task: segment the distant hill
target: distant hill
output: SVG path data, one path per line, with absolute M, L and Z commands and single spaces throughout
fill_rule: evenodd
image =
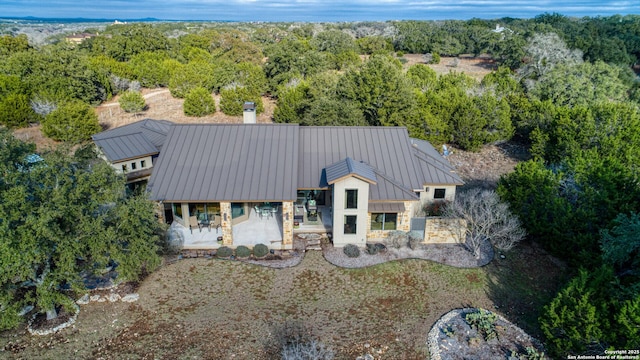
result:
M 129 19 L 114 19 L 102 18 L 98 19 L 92 18 L 43 18 L 37 17 L 28 16 L 24 17 L 0 17 L 0 22 L 9 22 L 30 23 L 89 23 L 93 22 L 97 23 L 112 22 L 118 21 L 125 22 L 156 22 L 161 21 L 165 22 L 170 21 L 176 21 L 174 20 L 170 20 L 153 18 Z

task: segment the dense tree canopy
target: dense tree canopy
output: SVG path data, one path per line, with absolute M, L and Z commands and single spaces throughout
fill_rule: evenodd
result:
M 32 160 L 33 146 L 14 139 L 8 131 L 0 131 L 0 151 L 2 179 L 0 183 L 0 256 L 3 265 L 0 270 L 0 329 L 14 327 L 20 320 L 19 312 L 27 305 L 34 305 L 37 311 L 53 314 L 59 306 L 71 307 L 73 294 L 84 291 L 84 276 L 101 274 L 107 267 L 115 265 L 119 281 L 136 280 L 145 271 L 150 271 L 159 265 L 156 232 L 159 228 L 151 203 L 143 198 L 127 198 L 123 196 L 124 179 L 105 162 L 94 160 L 92 164 L 58 152 L 42 154 L 42 161 Z

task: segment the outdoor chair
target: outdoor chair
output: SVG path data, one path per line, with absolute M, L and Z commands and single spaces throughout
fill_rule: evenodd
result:
M 254 206 L 255 211 L 257 216 L 263 217 L 262 216 L 259 206 L 258 208 L 257 204 L 256 206 Z
M 211 228 L 215 228 L 217 233 L 217 231 L 220 227 L 221 229 L 221 220 L 220 216 L 215 216 L 215 215 L 211 217 L 211 220 L 209 224 L 209 230 L 210 232 Z
M 191 232 L 191 234 L 193 233 L 193 229 L 197 227 L 199 230 L 200 232 L 201 230 L 201 225 L 198 220 L 196 216 L 190 216 L 189 219 L 189 228 Z

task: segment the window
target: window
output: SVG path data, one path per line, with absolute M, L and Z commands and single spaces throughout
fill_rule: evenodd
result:
M 440 188 L 441 189 L 436 188 L 435 190 L 434 188 L 434 199 L 444 199 L 445 197 L 446 189 Z
M 397 218 L 397 213 L 371 213 L 371 230 L 396 230 Z
M 145 160 L 141 160 L 140 164 L 141 168 L 145 168 L 146 166 L 146 162 Z
M 348 209 L 357 209 L 357 200 L 358 190 L 356 189 L 349 189 L 345 190 L 345 208 Z
M 244 203 L 231 203 L 231 207 L 232 217 L 234 219 L 238 217 L 243 216 L 245 213 Z
M 181 203 L 172 203 L 173 211 L 173 212 L 176 217 L 183 218 L 182 209 Z
M 357 216 L 353 215 L 346 215 L 344 218 L 344 234 L 356 234 Z
M 123 172 L 127 172 L 127 165 L 125 164 L 122 165 L 122 170 Z
M 137 166 L 136 162 L 132 162 L 131 164 L 131 168 L 132 170 L 136 170 Z

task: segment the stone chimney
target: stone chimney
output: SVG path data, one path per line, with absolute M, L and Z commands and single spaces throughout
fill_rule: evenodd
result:
M 254 102 L 245 102 L 243 105 L 243 123 L 246 124 L 255 124 L 256 122 L 256 107 Z

